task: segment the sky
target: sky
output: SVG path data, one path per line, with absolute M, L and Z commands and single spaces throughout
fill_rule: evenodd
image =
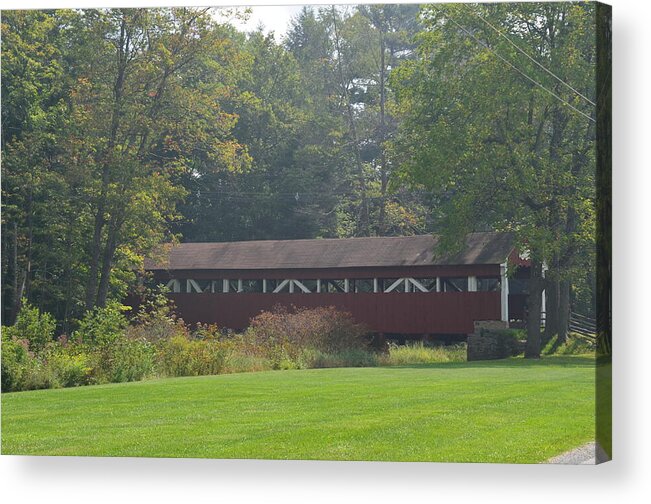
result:
M 4 0 L 1 8 L 10 9 L 74 8 L 109 7 L 148 7 L 171 6 L 223 6 L 227 8 L 232 5 L 247 6 L 255 5 L 256 0 L 248 2 L 244 0 Z M 303 5 L 261 5 L 252 7 L 252 14 L 246 23 L 232 23 L 239 29 L 246 31 L 254 30 L 262 23 L 265 33 L 275 32 L 277 41 L 280 41 L 280 37 L 286 33 L 291 19 L 302 9 Z M 272 3 L 274 0 L 257 0 L 261 3 Z M 276 0 L 280 4 L 284 0 Z M 310 0 L 305 1 L 310 4 Z
M 255 30 L 260 25 L 262 25 L 265 33 L 274 32 L 276 36 L 276 40 L 279 41 L 281 36 L 285 34 L 289 26 L 290 21 L 295 15 L 299 13 L 303 6 L 301 5 L 282 5 L 278 6 L 258 6 L 252 7 L 252 12 L 247 23 L 237 22 L 232 23 L 239 29 L 245 31 Z

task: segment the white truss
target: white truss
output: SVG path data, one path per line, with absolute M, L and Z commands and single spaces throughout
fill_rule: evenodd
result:
M 186 293 L 197 293 L 210 292 L 215 293 L 244 292 L 242 279 L 236 279 L 210 280 L 207 286 L 204 290 L 196 279 L 185 279 L 185 285 L 178 278 L 167 281 L 166 287 L 173 293 L 180 293 L 183 284 Z M 305 280 L 291 279 L 276 280 L 276 287 L 272 289 L 269 280 L 262 278 L 262 293 L 280 293 L 284 291 L 291 293 L 302 293 L 306 294 L 327 292 L 325 281 L 321 279 L 314 280 L 315 286 L 312 291 L 306 284 Z M 423 282 L 411 277 L 402 277 L 394 280 L 390 285 L 383 288 L 379 278 L 373 278 L 373 293 L 390 293 L 402 288 L 404 292 L 421 292 L 426 293 L 430 291 Z M 502 319 L 508 321 L 508 299 L 509 291 L 508 287 L 507 264 L 503 263 L 501 267 L 501 289 Z M 478 277 L 474 276 L 468 276 L 468 292 L 477 292 L 479 287 Z M 442 282 L 440 277 L 431 278 L 432 292 L 442 292 Z M 336 279 L 337 283 L 343 282 L 343 292 L 351 293 L 351 280 L 347 279 Z

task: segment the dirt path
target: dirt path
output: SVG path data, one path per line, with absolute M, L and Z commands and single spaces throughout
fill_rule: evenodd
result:
M 559 455 L 548 460 L 547 463 L 554 464 L 585 465 L 594 465 L 610 460 L 603 450 L 603 449 L 594 442 L 590 442 L 582 446 Z

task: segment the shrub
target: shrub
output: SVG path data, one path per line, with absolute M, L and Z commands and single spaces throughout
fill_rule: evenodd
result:
M 10 337 L 10 331 L 3 330 L 2 340 L 1 371 L 2 392 L 20 391 L 25 390 L 51 388 L 60 386 L 55 373 L 38 355 L 28 350 L 30 343 L 26 340 L 19 340 Z
M 218 340 L 193 340 L 185 336 L 177 335 L 166 341 L 161 342 L 158 349 L 157 359 L 159 371 L 166 376 L 189 376 L 219 374 L 224 368 L 227 357 L 227 348 Z
M 57 388 L 61 386 L 52 368 L 45 363 L 36 358 L 29 358 L 23 372 L 21 387 L 16 390 L 29 390 L 40 389 Z
M 97 307 L 87 312 L 80 322 L 78 330 L 73 334 L 73 341 L 87 349 L 89 362 L 91 369 L 91 379 L 93 383 L 137 381 L 154 372 L 154 346 L 139 335 L 137 331 L 128 331 L 128 321 L 124 313 L 130 309 L 112 300 L 103 308 Z
M 274 364 L 270 358 L 269 354 L 256 345 L 246 334 L 236 334 L 221 337 L 220 343 L 225 352 L 225 357 L 224 366 L 222 372 L 227 373 L 245 372 L 266 371 L 279 368 L 279 366 Z
M 197 375 L 213 375 L 218 374 L 223 371 L 226 358 L 226 350 L 222 344 L 217 340 L 207 340 L 203 341 L 197 340 L 193 340 L 191 344 L 192 374 Z
M 110 370 L 110 382 L 121 382 L 138 381 L 149 375 L 153 374 L 155 366 L 155 350 L 152 344 L 144 340 L 132 339 L 126 337 L 119 340 L 113 349 Z
M 195 329 L 192 333 L 193 338 L 200 340 L 213 340 L 218 339 L 222 336 L 220 331 L 217 325 L 213 324 L 204 324 L 198 323 Z
M 188 338 L 180 335 L 176 335 L 166 341 L 161 342 L 157 355 L 158 367 L 161 373 L 166 376 L 186 376 L 191 374 L 191 369 L 190 342 Z
M 7 328 L 3 327 L 2 332 L 1 363 L 0 362 L 1 372 L 1 390 L 6 392 L 11 391 L 22 390 L 23 382 L 23 377 L 30 358 L 27 348 L 28 344 L 26 341 L 22 344 L 10 336 Z
M 164 340 L 168 340 L 177 335 L 187 335 L 188 331 L 183 321 L 177 318 L 173 311 L 173 306 L 171 302 L 164 292 L 156 292 L 148 291 L 144 301 L 139 308 L 134 318 L 134 324 L 128 327 L 127 333 L 131 339 L 144 339 L 153 343 Z
M 155 368 L 155 349 L 152 344 L 144 340 L 132 339 L 122 335 L 117 338 L 111 345 L 96 346 L 90 348 L 90 359 L 92 370 L 92 383 L 124 382 L 140 380 L 147 376 L 154 374 Z
M 289 366 L 286 361 L 293 363 L 295 367 L 299 366 L 300 353 L 308 349 L 315 350 L 325 354 L 337 354 L 353 350 L 368 350 L 368 333 L 365 327 L 355 322 L 349 313 L 337 311 L 334 307 L 305 308 L 289 310 L 283 307 L 277 307 L 271 312 L 263 312 L 251 320 L 250 326 L 244 337 L 253 348 L 270 359 L 275 367 L 285 368 Z
M 37 308 L 31 305 L 27 300 L 23 299 L 21 303 L 21 309 L 13 326 L 3 328 L 3 334 L 16 340 L 26 340 L 29 344 L 29 349 L 35 352 L 40 352 L 47 344 L 53 340 L 56 324 L 54 317 L 48 313 L 43 313 Z
M 92 371 L 91 360 L 88 354 L 82 351 L 68 347 L 64 347 L 59 343 L 48 352 L 47 359 L 45 363 L 56 379 L 57 384 L 64 387 L 69 387 L 85 385 L 91 383 Z
M 110 301 L 104 308 L 97 307 L 87 312 L 79 323 L 79 327 L 73 336 L 74 340 L 100 346 L 113 344 L 116 341 L 123 335 L 128 325 L 128 321 L 123 313 L 131 308 L 122 305 L 114 301 Z
M 416 343 L 404 345 L 398 345 L 394 343 L 389 344 L 389 352 L 381 357 L 380 361 L 382 365 L 392 366 L 422 364 L 442 363 L 449 362 L 464 362 L 466 359 L 466 348 L 465 344 L 461 344 L 452 346 L 443 346 L 431 347 L 425 346 L 421 341 Z
M 482 335 L 494 338 L 496 344 L 495 351 L 500 355 L 505 357 L 518 355 L 524 352 L 524 344 L 523 342 L 526 338 L 526 331 L 522 329 L 482 329 Z
M 226 373 L 254 372 L 265 371 L 273 370 L 272 362 L 263 356 L 251 355 L 237 351 L 230 351 L 225 361 L 223 372 Z

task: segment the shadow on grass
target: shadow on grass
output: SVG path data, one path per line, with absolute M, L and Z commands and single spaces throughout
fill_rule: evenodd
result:
M 521 357 L 517 357 L 497 360 L 473 361 L 469 362 L 456 362 L 417 364 L 412 364 L 389 366 L 380 366 L 384 368 L 407 369 L 461 369 L 484 368 L 498 369 L 503 368 L 550 368 L 557 367 L 566 368 L 570 367 L 577 368 L 586 368 L 595 367 L 596 363 L 596 358 L 590 355 L 580 355 L 576 356 L 545 356 L 540 359 L 525 359 Z

